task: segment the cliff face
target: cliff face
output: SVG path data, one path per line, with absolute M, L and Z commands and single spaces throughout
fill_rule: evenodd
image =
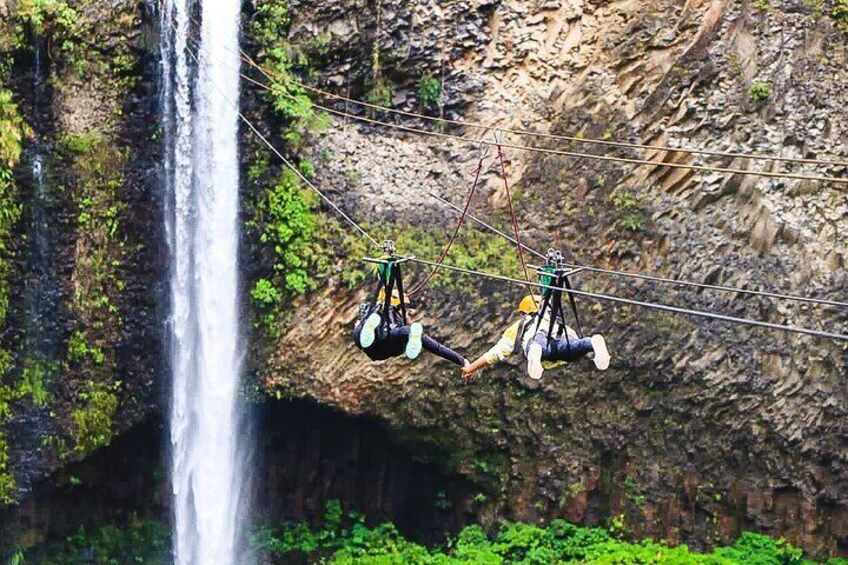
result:
M 12 361 L 0 367 L 3 440 L 0 451 L 8 453 L 8 466 L 0 465 L 0 474 L 9 479 L 0 495 L 3 503 L 22 499 L 33 483 L 46 473 L 86 456 L 141 420 L 159 400 L 156 377 L 161 373 L 162 284 L 166 259 L 158 190 L 158 50 L 155 14 L 136 2 L 20 2 L 0 3 L 4 64 L 0 76 L 29 129 L 22 142 L 26 149 L 14 171 L 14 207 L 19 211 L 13 229 L 3 238 L 3 259 L 9 261 L 10 308 L 1 324 L 2 349 Z
M 616 518 L 638 533 L 703 544 L 756 528 L 826 553 L 848 551 L 848 493 L 844 479 L 847 348 L 838 343 L 581 300 L 584 326 L 606 334 L 614 356 L 611 370 L 601 375 L 584 362 L 550 372 L 539 387 L 527 381 L 522 367 L 493 369 L 472 385 L 461 386 L 456 368 L 429 359 L 371 365 L 348 337 L 365 290 L 347 292 L 331 287 L 297 303 L 268 375 L 269 387 L 385 418 L 412 440 L 450 446 L 456 457 L 450 464 L 482 485 L 478 516 L 531 519 L 561 516 L 587 523 Z M 424 105 L 417 90 L 423 75 L 441 78 L 445 116 L 513 128 L 632 142 L 808 158 L 846 155 L 846 38 L 830 15 L 834 6 L 798 2 L 742 3 L 717 0 L 685 2 L 364 2 L 309 1 L 292 4 L 291 42 L 301 45 L 323 44 L 318 84 L 344 94 L 343 84 L 352 84 L 354 99 L 373 95 L 374 84 L 389 85 L 393 105 L 416 111 Z M 580 263 L 719 284 L 837 298 L 846 296 L 846 198 L 838 185 L 697 172 L 507 151 L 507 173 L 518 196 L 518 218 L 527 242 L 541 251 L 553 245 Z M 425 193 L 428 188 L 460 204 L 469 189 L 478 154 L 472 145 L 417 136 L 341 120 L 319 139 L 318 150 L 333 155 L 317 168 L 318 182 L 381 234 L 402 239 L 406 223 L 446 241 L 456 217 Z M 466 279 L 455 286 L 428 290 L 416 300 L 418 318 L 436 335 L 472 357 L 484 351 L 508 321 L 521 290 Z M 786 302 L 649 285 L 584 273 L 575 277 L 578 288 L 776 322 L 846 331 L 846 314 Z M 730 158 L 622 150 L 505 136 L 512 142 L 638 158 L 744 169 L 810 172 L 810 167 Z M 503 185 L 490 154 L 473 210 L 509 229 Z M 374 73 L 374 50 L 379 51 L 382 82 Z M 819 172 L 842 175 L 845 167 L 828 167 Z M 485 266 L 502 273 L 498 258 Z M 455 131 L 475 138 L 482 132 Z
M 845 473 L 848 348 L 834 342 L 580 300 L 584 328 L 605 333 L 614 356 L 611 370 L 600 375 L 586 362 L 551 371 L 541 383 L 529 382 L 521 366 L 493 369 L 471 384 L 461 385 L 457 368 L 429 359 L 371 364 L 349 339 L 359 304 L 371 290 L 362 281 L 361 248 L 346 242 L 337 250 L 315 250 L 323 265 L 317 289 L 281 304 L 288 320 L 280 333 L 254 331 L 254 361 L 269 394 L 303 397 L 387 422 L 404 446 L 473 481 L 473 496 L 464 482 L 455 520 L 474 514 L 480 520 L 565 518 L 586 523 L 610 522 L 635 533 L 702 545 L 752 529 L 781 536 L 820 554 L 848 553 L 848 486 Z M 244 46 L 257 57 L 278 46 L 309 59 L 307 80 L 327 90 L 431 114 L 547 133 L 790 157 L 848 156 L 846 39 L 833 2 L 640 1 L 394 0 L 259 0 L 245 4 Z M 90 454 L 161 406 L 165 249 L 160 205 L 156 17 L 150 7 L 129 1 L 56 3 L 1 2 L 3 49 L 15 63 L 1 75 L 33 135 L 14 172 L 21 217 L 5 238 L 11 270 L 0 267 L 0 287 L 12 295 L 0 346 L 14 359 L 0 386 L 0 499 L 25 499 L 37 478 Z M 697 172 L 505 150 L 523 238 L 537 250 L 557 247 L 579 263 L 712 283 L 843 299 L 848 293 L 848 207 L 843 188 L 819 183 Z M 434 259 L 456 221 L 425 189 L 460 203 L 469 188 L 480 151 L 471 144 L 406 134 L 344 119 L 307 141 L 282 136 L 264 95 L 245 85 L 244 107 L 277 142 L 313 161 L 318 185 L 368 229 Z M 434 334 L 472 358 L 485 350 L 509 321 L 522 290 L 491 282 L 442 277 L 415 299 L 415 316 Z M 774 300 L 661 287 L 581 272 L 574 281 L 580 289 L 846 333 L 846 313 Z M 244 131 L 246 281 L 252 284 L 272 261 L 259 243 L 256 223 L 274 212 L 262 209 L 258 147 Z M 567 150 L 733 168 L 812 172 L 813 167 L 674 153 L 649 152 L 504 136 L 512 142 Z M 505 274 L 518 274 L 514 249 L 494 237 L 469 231 L 450 260 Z M 472 210 L 503 227 L 509 226 L 503 182 L 491 151 Z M 257 23 L 266 14 L 283 13 L 287 37 L 263 38 Z M 32 165 L 39 153 L 51 161 L 43 195 Z M 49 237 L 55 247 L 34 253 L 38 237 Z M 446 128 L 448 132 L 478 138 L 484 132 Z M 818 170 L 819 174 L 845 175 L 844 166 Z M 38 267 L 47 256 L 57 259 L 46 272 Z M 38 229 L 46 213 L 50 232 Z

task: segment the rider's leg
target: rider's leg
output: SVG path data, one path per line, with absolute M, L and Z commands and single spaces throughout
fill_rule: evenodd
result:
M 461 355 L 453 350 L 427 335 L 422 335 L 423 348 L 428 351 L 461 367 L 465 364 L 465 358 Z
M 547 334 L 543 331 L 538 331 L 531 340 L 525 352 L 528 361 L 527 370 L 530 377 L 535 380 L 540 380 L 544 372 L 542 361 L 547 341 Z
M 376 335 L 376 330 L 379 326 L 381 322 L 381 318 L 379 314 L 375 312 L 367 317 L 357 325 L 357 330 L 355 330 L 355 335 L 357 338 L 357 342 L 363 349 L 367 349 L 374 343 Z
M 594 353 L 593 360 L 596 367 L 600 370 L 605 370 L 609 367 L 610 355 L 603 336 L 599 334 L 595 334 L 590 338 L 583 338 L 569 337 L 568 339 L 562 338 L 551 342 L 550 347 L 546 347 L 543 353 L 542 359 L 546 361 L 565 361 L 569 362 L 574 361 L 590 353 Z

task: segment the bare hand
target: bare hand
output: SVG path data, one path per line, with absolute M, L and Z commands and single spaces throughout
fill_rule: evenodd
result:
M 472 366 L 470 362 L 466 359 L 462 368 L 461 373 L 463 382 L 469 382 L 473 376 L 476 371 Z

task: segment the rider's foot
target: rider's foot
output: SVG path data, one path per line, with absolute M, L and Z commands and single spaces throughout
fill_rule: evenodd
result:
M 537 343 L 532 343 L 529 347 L 527 354 L 528 363 L 527 370 L 530 377 L 535 380 L 541 380 L 544 370 L 542 363 L 542 353 L 543 349 L 541 344 Z
M 422 348 L 422 344 L 423 326 L 417 322 L 411 324 L 408 340 L 405 351 L 408 358 L 412 360 L 416 359 L 420 355 Z
M 599 334 L 591 336 L 591 342 L 594 353 L 594 361 L 596 368 L 603 371 L 608 369 L 610 362 L 610 355 L 604 337 Z
M 360 346 L 364 349 L 366 349 L 374 343 L 375 339 L 375 330 L 379 327 L 381 320 L 380 315 L 376 313 L 372 313 L 364 322 L 361 328 L 359 338 Z

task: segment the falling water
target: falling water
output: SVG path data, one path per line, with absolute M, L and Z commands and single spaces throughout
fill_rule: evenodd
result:
M 216 0 L 202 3 L 200 46 L 196 55 L 193 48 L 189 0 L 165 0 L 162 11 L 162 57 L 164 124 L 167 151 L 165 174 L 168 190 L 166 212 L 171 258 L 171 296 L 170 343 L 173 390 L 171 409 L 172 479 L 174 502 L 174 551 L 176 564 L 232 564 L 246 561 L 239 548 L 244 521 L 240 503 L 244 493 L 241 414 L 237 397 L 241 371 L 241 349 L 239 344 L 238 277 L 238 181 L 237 140 L 239 80 L 238 59 L 239 0 Z
M 26 267 L 25 286 L 25 343 L 24 352 L 30 373 L 38 379 L 46 378 L 53 369 L 58 332 L 56 315 L 59 298 L 59 290 L 54 267 L 56 263 L 54 242 L 56 238 L 54 217 L 56 212 L 55 198 L 48 179 L 50 146 L 45 142 L 48 118 L 46 114 L 49 103 L 44 56 L 45 40 L 37 35 L 33 38 L 34 66 L 32 93 L 33 107 L 31 123 L 35 134 L 26 152 L 30 166 L 32 192 L 28 204 L 28 236 L 29 242 L 25 256 Z

